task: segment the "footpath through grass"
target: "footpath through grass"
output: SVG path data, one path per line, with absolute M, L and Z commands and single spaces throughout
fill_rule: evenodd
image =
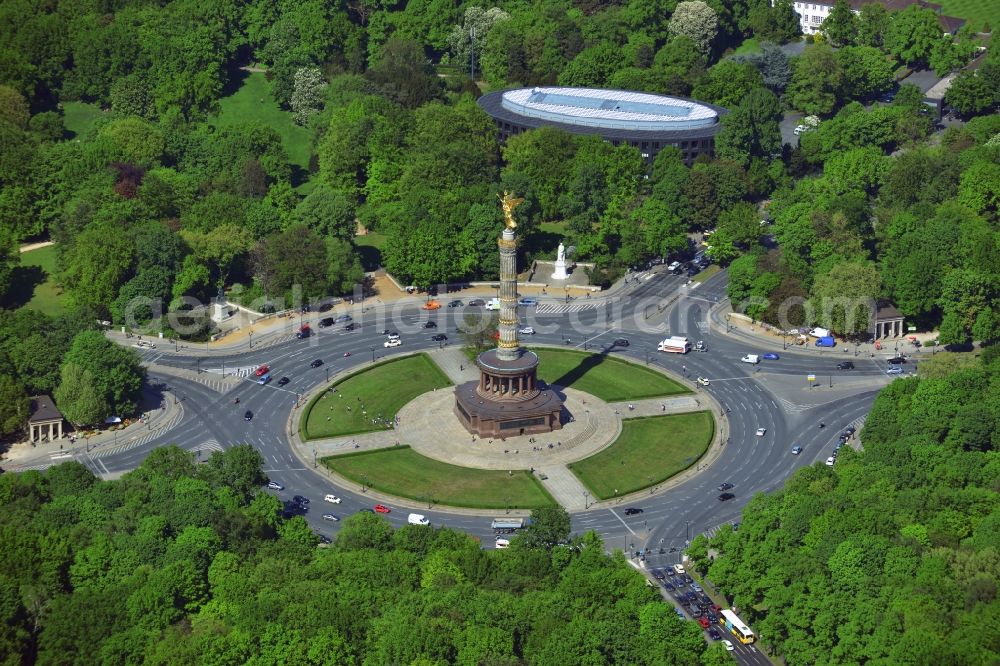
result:
M 462 467 L 441 462 L 421 455 L 407 446 L 323 458 L 322 463 L 335 472 L 359 484 L 390 494 L 432 504 L 483 509 L 525 509 L 555 505 L 554 500 L 535 477 L 526 470 L 515 471 L 512 475 L 502 470 L 485 470 Z
M 637 364 L 628 362 L 606 355 L 546 348 L 534 348 L 534 352 L 540 357 L 538 376 L 548 383 L 572 388 L 589 393 L 607 402 L 644 399 L 690 393 L 687 388 L 660 373 Z
M 387 429 L 387 424 L 392 424 L 399 409 L 414 398 L 426 392 L 451 386 L 450 380 L 426 354 L 422 354 L 386 361 L 349 376 L 333 384 L 333 390 L 327 390 L 312 399 L 305 409 L 301 423 L 302 436 L 306 440 L 355 434 Z
M 311 134 L 308 129 L 294 124 L 291 113 L 282 110 L 274 99 L 264 73 L 251 71 L 246 77 L 239 89 L 231 95 L 220 100 L 220 114 L 210 122 L 218 128 L 253 121 L 260 122 L 275 130 L 280 136 L 291 163 L 308 172 Z
M 10 291 L 7 296 L 7 303 L 11 308 L 26 307 L 53 316 L 66 312 L 68 298 L 57 285 L 54 277 L 56 265 L 56 247 L 51 245 L 20 254 L 21 265 L 15 269 L 12 278 Z
M 710 411 L 699 411 L 690 413 L 630 419 L 622 421 L 622 433 L 613 444 L 596 455 L 569 465 L 570 469 L 596 498 L 607 499 L 637 491 L 661 483 L 694 464 L 706 451 L 714 435 L 715 423 Z

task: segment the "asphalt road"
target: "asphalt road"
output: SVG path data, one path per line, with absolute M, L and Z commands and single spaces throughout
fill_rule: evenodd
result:
M 754 493 L 776 490 L 800 467 L 824 460 L 833 448 L 839 430 L 867 415 L 878 385 L 816 407 L 796 406 L 776 396 L 774 386 L 802 386 L 806 374 L 835 375 L 836 362 L 849 358 L 858 364 L 851 378 L 883 376 L 884 370 L 874 361 L 834 350 L 827 353 L 792 348 L 779 353 L 781 358 L 754 366 L 739 362 L 743 354 L 765 352 L 736 337 L 718 333 L 707 325 L 708 311 L 725 297 L 726 275 L 723 271 L 692 290 L 684 278 L 662 272 L 641 274 L 613 298 L 542 304 L 538 309 L 522 308 L 522 323 L 537 330 L 528 342 L 600 351 L 659 366 L 688 377 L 705 376 L 712 382 L 705 388 L 725 409 L 731 433 L 720 458 L 702 473 L 673 489 L 627 505 L 644 509 L 640 515 L 624 516 L 625 504 L 573 514 L 573 531 L 596 530 L 610 547 L 634 552 L 649 548 L 644 565 L 655 568 L 677 561 L 690 538 L 736 520 Z M 311 499 L 311 509 L 303 515 L 317 533 L 333 537 L 338 525 L 320 518 L 327 511 L 342 518 L 375 504 L 359 487 L 338 488 L 293 455 L 287 441 L 290 416 L 298 397 L 353 367 L 395 351 L 407 352 L 439 346 L 430 336 L 442 332 L 449 336 L 448 344 L 461 344 L 456 328 L 469 308 L 445 308 L 429 314 L 414 307 L 396 307 L 391 317 L 376 309 L 356 319 L 357 329 L 346 333 L 342 325 L 316 331 L 311 338 L 278 343 L 205 356 L 186 355 L 166 349 L 140 351 L 148 362 L 209 372 L 237 372 L 249 376 L 222 395 L 197 382 L 152 373 L 149 380 L 162 385 L 184 402 L 184 420 L 161 437 L 114 455 L 80 459 L 96 473 L 105 474 L 133 470 L 154 447 L 173 443 L 203 455 L 241 443 L 251 443 L 264 455 L 266 474 L 286 487 L 276 495 L 289 503 L 294 494 Z M 429 509 L 420 509 L 433 523 L 467 531 L 489 544 L 493 537 L 489 518 Z M 705 341 L 710 351 L 683 355 L 655 352 L 657 342 L 670 334 Z M 396 351 L 383 348 L 384 328 L 400 332 L 404 345 Z M 272 383 L 258 386 L 251 370 L 266 362 L 271 367 Z M 397 527 L 405 524 L 408 509 L 394 509 L 386 518 Z M 743 663 L 753 663 L 755 651 L 737 643 L 737 653 Z M 718 485 L 732 483 L 733 500 L 718 501 Z M 338 506 L 323 502 L 326 493 L 334 493 L 344 500 Z M 421 326 L 431 318 L 439 325 L 432 331 Z M 623 336 L 631 342 L 627 348 L 612 343 Z M 805 448 L 801 455 L 790 454 L 795 443 Z M 282 376 L 290 378 L 287 386 L 276 385 Z M 319 368 L 309 367 L 316 358 L 324 362 Z M 251 421 L 243 418 L 247 409 L 254 413 Z M 758 428 L 767 429 L 763 437 L 755 435 Z M 817 427 L 821 419 L 830 427 Z

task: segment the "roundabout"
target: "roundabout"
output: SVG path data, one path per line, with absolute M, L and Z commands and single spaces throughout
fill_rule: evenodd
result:
M 321 388 L 300 416 L 303 427 L 325 418 L 337 430 L 337 418 L 350 417 L 372 402 L 374 395 L 358 395 L 337 388 L 358 385 L 378 386 L 379 382 L 366 380 L 366 372 L 382 376 L 408 375 L 414 382 L 424 382 L 424 375 L 392 371 L 395 365 L 407 367 L 436 365 L 449 374 L 453 387 L 436 385 L 407 402 L 396 412 L 378 418 L 394 427 L 303 441 L 326 468 L 346 478 L 333 478 L 333 482 L 351 481 L 369 489 L 410 499 L 435 495 L 433 504 L 498 509 L 530 509 L 537 495 L 533 489 L 525 495 L 520 490 L 496 491 L 502 480 L 490 484 L 488 489 L 463 477 L 485 478 L 477 471 L 528 472 L 544 489 L 546 505 L 555 502 L 574 512 L 589 507 L 588 499 L 616 499 L 634 492 L 670 488 L 669 478 L 698 464 L 712 443 L 720 448 L 722 428 L 716 427 L 709 397 L 689 394 L 669 395 L 684 386 L 660 373 L 662 397 L 608 402 L 571 386 L 549 386 L 562 403 L 560 428 L 544 434 L 526 434 L 500 438 L 472 436 L 452 409 L 457 388 L 476 371 L 460 363 L 457 369 L 447 362 L 459 351 L 451 349 L 400 356 L 352 374 L 334 386 Z M 619 372 L 646 375 L 655 371 L 620 360 L 605 365 L 593 354 L 558 350 L 563 377 L 585 386 L 598 386 Z M 341 465 L 335 456 L 360 457 L 378 450 L 381 465 Z M 466 492 L 452 492 L 452 488 L 475 488 L 496 498 L 492 504 Z M 398 380 L 392 383 L 392 392 L 409 396 L 416 392 L 406 381 Z M 432 483 L 423 467 L 433 467 L 435 462 L 446 466 Z M 405 464 L 384 464 L 405 447 Z M 697 414 L 695 428 L 680 425 Z M 651 392 L 649 381 L 644 394 Z

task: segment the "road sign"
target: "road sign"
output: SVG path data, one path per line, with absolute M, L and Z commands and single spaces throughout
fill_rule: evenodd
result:
M 807 377 L 807 381 L 811 382 L 815 382 L 816 380 L 816 375 L 814 374 L 808 374 Z

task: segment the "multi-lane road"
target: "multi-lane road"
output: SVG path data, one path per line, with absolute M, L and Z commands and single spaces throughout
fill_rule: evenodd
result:
M 538 308 L 521 308 L 522 323 L 537 331 L 528 342 L 607 352 L 641 363 L 655 364 L 689 380 L 701 375 L 712 380 L 704 389 L 721 405 L 728 423 L 728 439 L 718 460 L 685 483 L 638 501 L 573 514 L 574 531 L 597 531 L 610 547 L 646 551 L 645 566 L 664 566 L 677 560 L 688 539 L 736 520 L 753 494 L 775 490 L 799 467 L 826 460 L 842 427 L 862 421 L 886 376 L 877 362 L 834 350 L 798 349 L 779 350 L 780 359 L 753 365 L 739 362 L 743 354 L 769 352 L 750 340 L 709 325 L 710 310 L 725 298 L 726 274 L 722 272 L 694 287 L 684 278 L 662 272 L 639 274 L 611 297 L 560 301 L 543 299 Z M 344 332 L 343 325 L 315 330 L 312 337 L 299 341 L 291 333 L 225 352 L 193 353 L 165 348 L 140 350 L 150 368 L 150 382 L 165 387 L 183 403 L 184 418 L 171 430 L 138 445 L 95 458 L 86 455 L 80 460 L 100 475 L 131 470 L 157 445 L 175 444 L 203 455 L 241 443 L 252 443 L 263 455 L 268 476 L 284 485 L 282 500 L 300 494 L 313 500 L 306 518 L 317 532 L 332 537 L 337 525 L 322 520 L 324 495 L 333 491 L 344 499 L 332 512 L 344 516 L 372 506 L 372 500 L 357 487 L 338 488 L 291 452 L 287 436 L 300 398 L 342 372 L 390 352 L 408 352 L 440 346 L 430 337 L 443 331 L 451 344 L 461 344 L 456 328 L 466 314 L 479 308 L 444 308 L 428 314 L 412 303 L 391 308 L 371 308 L 363 314 L 354 312 L 356 329 Z M 445 524 L 491 541 L 493 535 L 488 517 L 421 509 L 437 525 Z M 670 334 L 704 341 L 709 351 L 682 355 L 656 352 L 656 343 Z M 822 383 L 851 379 L 851 390 L 807 389 L 806 376 L 811 373 Z M 272 383 L 262 387 L 254 381 L 252 370 L 265 362 L 272 368 Z M 216 378 L 220 381 L 192 381 L 156 368 L 199 370 L 198 378 Z M 383 347 L 385 328 L 400 332 L 404 346 L 390 350 Z M 731 482 L 734 499 L 720 503 L 718 485 Z M 858 367 L 838 373 L 836 363 L 849 357 Z M 404 523 L 406 511 L 395 511 L 386 517 L 396 525 Z M 625 516 L 624 507 L 643 508 L 642 514 Z M 435 331 L 421 328 L 429 318 L 438 322 Z M 613 346 L 615 338 L 628 338 L 629 347 Z M 802 455 L 791 455 L 792 445 L 803 446 Z M 240 381 L 222 380 L 223 368 L 227 376 L 237 375 Z M 252 421 L 244 420 L 245 410 L 253 411 Z M 280 377 L 289 377 L 287 385 L 277 386 Z M 316 358 L 324 364 L 310 367 Z

